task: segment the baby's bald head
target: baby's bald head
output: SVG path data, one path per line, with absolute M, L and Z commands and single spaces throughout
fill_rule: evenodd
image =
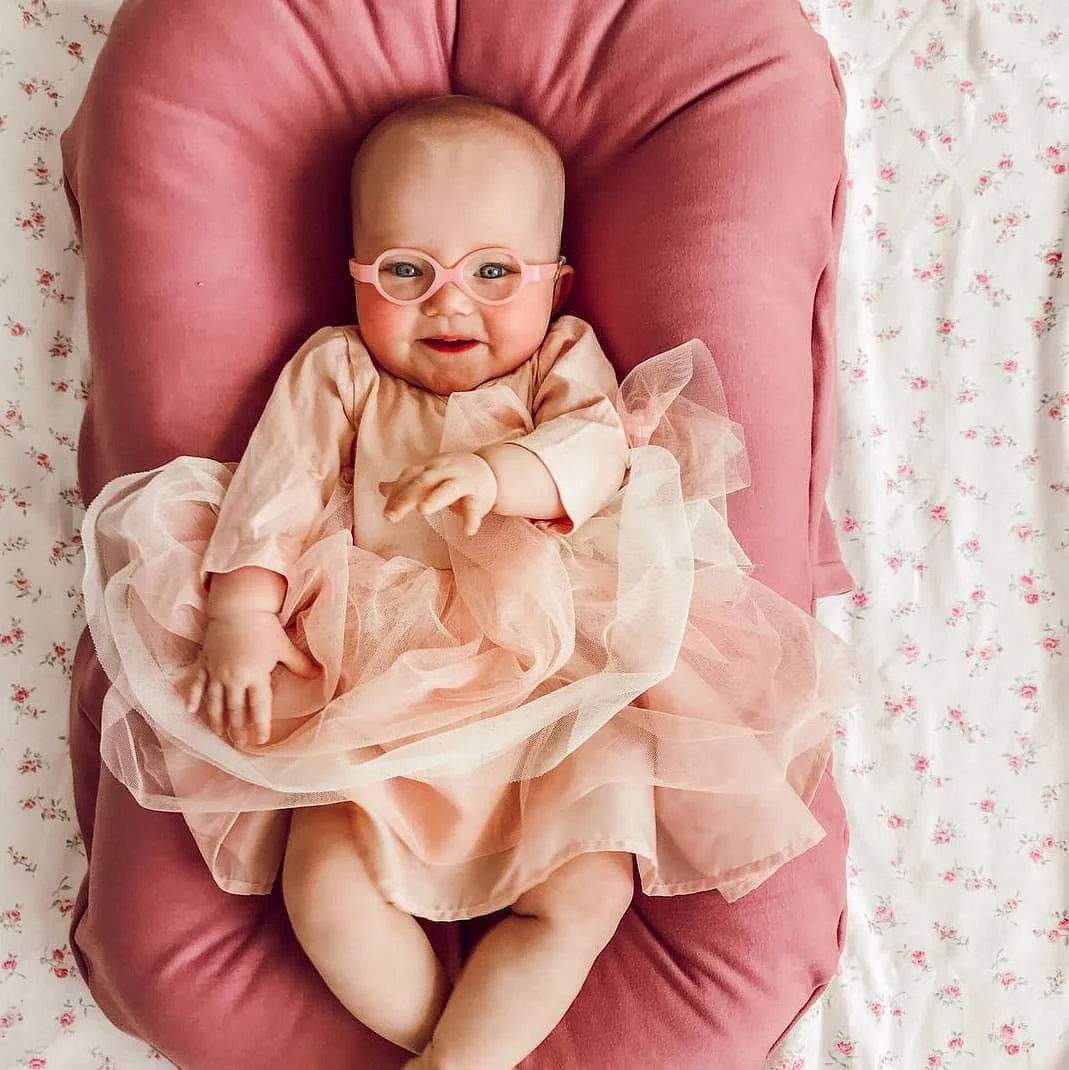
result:
M 533 223 L 539 234 L 526 235 L 537 248 L 517 249 L 521 256 L 551 260 L 558 254 L 563 220 L 564 170 L 560 156 L 548 138 L 527 121 L 500 107 L 472 97 L 450 96 L 427 99 L 393 112 L 375 126 L 360 147 L 352 167 L 351 190 L 354 246 L 358 256 L 383 242 L 420 246 L 421 215 L 418 204 L 480 217 L 470 219 L 475 246 L 509 244 L 509 231 Z M 513 220 L 502 219 L 502 213 L 510 208 Z

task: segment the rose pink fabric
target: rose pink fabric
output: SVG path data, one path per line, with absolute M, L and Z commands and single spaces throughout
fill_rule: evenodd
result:
M 346 178 L 353 149 L 372 121 L 400 102 L 449 91 L 485 96 L 530 117 L 559 144 L 570 175 L 565 251 L 580 270 L 568 309 L 591 321 L 621 374 L 645 357 L 697 335 L 711 348 L 723 377 L 731 416 L 744 425 L 754 481 L 731 502 L 731 523 L 762 581 L 803 607 L 848 583 L 822 505 L 832 446 L 834 277 L 841 219 L 842 106 L 828 52 L 790 0 L 574 0 L 573 4 L 484 0 L 184 0 L 129 0 L 118 13 L 77 117 L 63 139 L 66 177 L 83 244 L 93 385 L 80 445 L 80 486 L 86 501 L 115 475 L 150 468 L 183 453 L 237 460 L 283 363 L 316 327 L 352 321 Z M 148 1039 L 185 1070 L 387 1070 L 404 1056 L 353 1022 L 318 979 L 294 942 L 277 897 L 229 897 L 214 885 L 180 816 L 143 810 L 99 764 L 97 730 L 105 680 L 83 636 L 72 688 L 71 745 L 78 813 L 91 860 L 73 920 L 73 943 L 94 997 L 117 1025 Z M 637 901 L 560 1028 L 524 1063 L 524 1070 L 590 1067 L 752 1070 L 834 971 L 842 928 L 846 820 L 828 777 L 813 805 L 829 836 L 750 895 L 729 906 L 716 893 Z M 481 930 L 480 923 L 434 926 L 434 938 L 454 970 Z

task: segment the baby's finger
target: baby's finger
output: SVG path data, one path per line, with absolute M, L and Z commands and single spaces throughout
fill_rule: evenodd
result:
M 379 492 L 385 497 L 396 496 L 423 474 L 426 468 L 425 464 L 406 467 L 399 472 L 395 479 L 387 481 L 380 481 L 378 485 Z
M 297 675 L 307 678 L 317 675 L 318 666 L 313 660 L 290 641 L 288 647 L 280 657 L 280 661 L 288 668 Z
M 224 732 L 224 688 L 221 682 L 212 679 L 207 685 L 207 713 L 209 725 L 216 734 L 222 736 Z
M 413 482 L 413 478 L 405 478 L 403 475 L 389 484 L 389 492 L 385 495 L 386 499 L 383 510 L 386 518 L 392 521 L 400 519 L 414 507 L 414 501 L 406 504 L 409 490 Z M 386 484 L 380 484 L 380 488 Z
M 425 471 L 413 480 L 394 489 L 387 501 L 384 510 L 385 517 L 392 521 L 400 520 L 418 506 L 433 489 L 442 481 L 440 473 Z
M 460 499 L 459 508 L 464 524 L 465 535 L 474 536 L 481 526 L 483 515 L 480 511 L 473 496 L 469 495 Z
M 426 516 L 434 513 L 464 498 L 467 490 L 460 481 L 454 478 L 449 478 L 439 484 L 427 493 L 419 504 L 419 511 Z
M 204 666 L 200 665 L 188 692 L 186 704 L 186 713 L 195 714 L 199 708 L 205 692 L 207 681 L 207 671 Z
M 238 745 L 244 745 L 247 741 L 246 696 L 245 688 L 241 686 L 231 686 L 226 689 L 226 713 L 228 734 L 233 742 Z
M 255 741 L 259 744 L 266 744 L 271 735 L 271 692 L 270 683 L 251 686 L 248 693 L 251 712 L 251 719 L 254 727 Z

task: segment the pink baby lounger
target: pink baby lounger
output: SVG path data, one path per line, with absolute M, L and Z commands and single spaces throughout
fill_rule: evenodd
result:
M 828 52 L 791 0 L 574 0 L 556 5 L 528 0 L 282 0 L 126 0 L 63 147 L 67 180 L 83 243 L 93 384 L 79 448 L 80 486 L 88 502 L 107 480 L 184 454 L 237 460 L 284 361 L 316 327 L 352 321 L 346 179 L 353 150 L 372 122 L 399 103 L 450 91 L 482 96 L 519 112 L 543 128 L 561 149 L 570 175 L 565 249 L 580 271 L 568 310 L 591 321 L 622 375 L 649 354 L 699 336 L 716 356 L 732 414 L 745 428 L 753 485 L 730 500 L 730 521 L 760 580 L 803 607 L 848 583 L 822 504 L 832 445 L 834 275 L 841 218 L 842 106 Z M 310 968 L 290 931 L 279 896 L 227 896 L 212 881 L 180 815 L 143 811 L 99 763 L 99 708 L 107 683 L 83 636 L 72 688 L 71 744 L 78 814 L 91 859 L 73 919 L 73 945 L 94 997 L 115 1024 L 150 1041 L 185 1070 L 393 1070 L 405 1056 L 351 1019 Z M 713 893 L 654 900 L 640 895 L 561 1026 L 527 1061 L 522 1070 L 664 1067 L 668 1070 L 753 1070 L 834 972 L 842 930 L 845 819 L 828 775 L 812 806 L 828 837 L 733 905 Z M 427 926 L 446 963 L 455 970 L 489 921 Z

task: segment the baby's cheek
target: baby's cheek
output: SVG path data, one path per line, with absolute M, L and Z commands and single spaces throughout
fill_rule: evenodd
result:
M 495 311 L 505 313 L 492 325 L 492 336 L 500 356 L 515 366 L 530 357 L 540 347 L 548 328 L 550 308 L 547 302 L 524 301 L 519 297 L 513 304 L 517 307 L 505 306 Z
M 357 311 L 357 322 L 366 345 L 373 356 L 387 357 L 407 348 L 412 336 L 410 310 L 390 303 L 373 291 L 371 297 L 358 293 L 356 305 Z

